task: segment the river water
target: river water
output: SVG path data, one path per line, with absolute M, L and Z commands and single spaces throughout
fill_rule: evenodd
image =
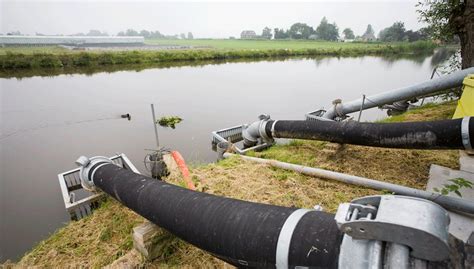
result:
M 144 173 L 143 158 L 146 153 L 145 149 L 153 148 L 155 144 L 150 108 L 151 103 L 155 103 L 157 116 L 177 115 L 185 119 L 174 130 L 159 127 L 159 137 L 162 145 L 180 151 L 188 163 L 196 164 L 214 161 L 216 156 L 211 149 L 211 132 L 221 128 L 253 122 L 261 112 L 269 114 L 275 119 L 303 119 L 306 112 L 321 108 L 328 108 L 333 100 L 337 98 L 348 101 L 367 95 L 424 81 L 430 78 L 434 63 L 432 55 L 413 59 L 390 59 L 368 56 L 352 58 L 290 59 L 274 61 L 227 63 L 194 67 L 182 67 L 136 71 L 119 71 L 111 73 L 60 75 L 50 77 L 0 78 L 0 261 L 7 259 L 17 259 L 37 242 L 45 238 L 69 220 L 63 205 L 57 174 L 75 167 L 74 162 L 80 155 L 93 156 L 97 155 L 110 156 L 116 153 L 125 153 L 138 168 Z M 374 120 L 384 117 L 384 112 L 374 109 L 362 114 L 362 120 Z M 131 120 L 123 119 L 119 115 L 131 113 Z

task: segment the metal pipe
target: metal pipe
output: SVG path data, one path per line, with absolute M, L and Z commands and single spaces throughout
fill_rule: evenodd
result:
M 387 255 L 385 263 L 385 269 L 406 269 L 410 268 L 409 262 L 410 258 L 410 249 L 406 246 L 400 244 L 394 243 L 387 243 Z
M 367 109 L 380 106 L 386 104 L 390 104 L 402 100 L 409 100 L 413 98 L 461 86 L 464 78 L 468 75 L 474 73 L 474 67 L 464 69 L 451 74 L 414 85 L 393 90 L 366 97 L 372 101 L 363 103 L 363 99 L 360 98 L 350 102 L 338 104 L 330 109 L 321 117 L 329 119 L 333 119 L 337 116 L 341 116 L 358 111 L 360 108 Z M 337 105 L 337 114 L 336 111 L 336 107 Z
M 154 126 L 155 137 L 157 146 L 157 150 L 159 147 L 159 143 L 158 132 L 156 124 L 157 124 L 156 119 L 154 107 L 154 104 L 151 104 L 151 109 L 152 115 Z
M 474 214 L 474 203 L 467 200 L 443 195 L 408 187 L 390 183 L 362 177 L 340 173 L 322 169 L 287 163 L 274 160 L 264 159 L 253 157 L 240 155 L 236 155 L 241 157 L 242 159 L 264 164 L 267 164 L 279 168 L 294 171 L 303 174 L 316 177 L 334 180 L 348 184 L 367 187 L 372 189 L 379 190 L 389 191 L 397 194 L 421 198 L 429 200 L 439 204 L 447 209 L 458 211 L 470 214 Z M 235 155 L 230 153 L 224 153 L 224 159 Z
M 358 120 L 356 121 L 360 122 L 361 116 L 363 111 L 363 107 L 365 102 L 366 95 L 364 93 L 362 96 L 362 102 L 360 108 L 359 114 L 358 116 Z

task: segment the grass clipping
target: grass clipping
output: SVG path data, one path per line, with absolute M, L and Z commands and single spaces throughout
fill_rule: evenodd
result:
M 339 203 L 347 202 L 355 198 L 367 195 L 380 194 L 384 192 L 302 175 L 297 173 L 241 160 L 238 156 L 213 164 L 191 168 L 192 178 L 199 191 L 250 201 L 277 205 L 310 208 L 320 204 L 327 212 L 335 212 Z M 422 189 L 426 186 L 430 164 L 437 164 L 458 169 L 458 151 L 409 150 L 377 148 L 347 145 L 343 146 L 325 142 L 296 140 L 286 145 L 277 145 L 265 151 L 250 155 L 327 169 Z M 91 216 L 76 222 L 72 222 L 38 245 L 20 261 L 19 265 L 25 266 L 36 265 L 42 267 L 100 267 L 108 264 L 128 251 L 132 248 L 131 235 L 133 226 L 145 220 L 113 200 L 109 200 Z M 163 250 L 160 257 L 152 262 L 138 261 L 139 266 L 200 268 L 205 267 L 225 268 L 231 266 L 215 258 L 203 251 L 161 230 L 163 238 Z M 454 112 L 455 102 L 435 106 L 431 105 L 411 111 L 397 117 L 401 120 L 427 120 L 445 118 Z M 179 174 L 173 174 L 166 180 L 171 183 L 184 186 Z

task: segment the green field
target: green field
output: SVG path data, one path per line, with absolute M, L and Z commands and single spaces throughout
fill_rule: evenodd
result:
M 284 49 L 293 50 L 305 50 L 309 49 L 326 50 L 350 50 L 354 49 L 361 50 L 381 49 L 389 47 L 405 47 L 409 48 L 422 46 L 426 46 L 428 42 L 422 42 L 408 43 L 404 42 L 388 43 L 373 42 L 369 43 L 359 42 L 346 43 L 342 42 L 315 41 L 311 40 L 258 40 L 202 39 L 185 40 L 175 39 L 147 39 L 145 42 L 146 45 L 183 46 L 191 46 L 197 49 L 224 50 L 280 50 Z M 43 53 L 52 54 L 75 53 L 80 53 L 80 50 L 71 50 L 58 46 L 27 46 L 25 47 L 0 47 L 0 55 L 5 55 L 8 53 L 34 54 Z M 101 53 L 101 50 L 94 50 L 86 52 L 95 53 Z M 141 50 L 138 46 L 136 50 Z
M 345 49 L 375 47 L 390 45 L 400 45 L 404 43 L 390 43 L 392 44 L 384 43 L 370 43 L 356 42 L 352 43 L 306 40 L 260 40 L 218 39 L 204 39 L 182 40 L 147 39 L 144 43 L 151 45 L 178 45 L 187 46 L 208 47 L 216 49 L 229 50 L 250 50 L 255 49 L 259 50 L 280 49 L 291 49 L 295 50 L 304 49 Z

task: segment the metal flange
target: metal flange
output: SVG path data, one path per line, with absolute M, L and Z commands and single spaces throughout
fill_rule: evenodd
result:
M 447 211 L 437 204 L 427 200 L 404 196 L 385 195 L 381 196 L 369 196 L 354 200 L 352 203 L 344 203 L 339 206 L 335 219 L 340 230 L 355 239 L 375 240 L 389 242 L 404 245 L 410 248 L 413 257 L 425 260 L 434 261 L 439 261 L 444 260 L 449 257 L 448 232 L 448 228 L 450 220 Z
M 96 169 L 101 165 L 110 164 L 108 163 L 113 163 L 111 159 L 103 156 L 97 156 L 89 158 L 84 156 L 80 156 L 75 163 L 81 168 L 79 173 L 81 181 L 81 184 L 83 188 L 89 191 L 95 191 L 95 185 L 93 181 L 93 175 Z M 93 171 L 90 170 L 93 169 Z

